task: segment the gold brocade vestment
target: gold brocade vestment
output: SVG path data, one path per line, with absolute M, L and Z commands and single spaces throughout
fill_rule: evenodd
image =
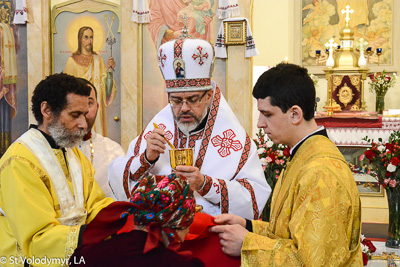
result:
M 81 225 L 69 226 L 63 225 L 57 220 L 61 215 L 60 204 L 52 181 L 49 176 L 41 166 L 38 160 L 32 152 L 20 143 L 14 142 L 0 160 L 0 208 L 4 211 L 6 216 L 0 213 L 0 256 L 7 257 L 7 262 L 0 266 L 23 266 L 20 259 L 26 258 L 33 259 L 53 258 L 67 261 L 76 248 Z M 106 198 L 100 187 L 94 179 L 94 171 L 89 161 L 77 148 L 72 148 L 81 165 L 82 169 L 84 206 L 87 211 L 86 225 L 93 220 L 99 211 L 114 201 L 110 198 Z M 69 167 L 61 149 L 52 149 L 67 179 L 68 185 L 74 195 L 74 190 L 70 176 Z M 32 265 L 36 266 L 61 266 L 61 262 L 49 264 L 44 263 Z
M 363 266 L 360 242 L 361 212 L 360 200 L 354 179 L 346 161 L 334 144 L 324 136 L 316 135 L 309 138 L 301 145 L 292 160 L 288 163 L 286 171 L 282 173 L 276 186 L 273 195 L 270 222 L 252 221 L 253 232 L 247 234 L 242 246 L 242 266 Z

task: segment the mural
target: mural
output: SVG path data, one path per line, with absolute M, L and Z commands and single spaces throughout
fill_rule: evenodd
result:
M 28 129 L 28 99 L 27 76 L 27 40 L 26 25 L 16 25 L 12 24 L 15 5 L 15 1 L 0 1 L 0 57 L 1 60 L 0 71 L 0 157 L 4 154 L 10 144 L 18 138 L 23 133 Z
M 355 11 L 350 16 L 349 26 L 354 30 L 354 47 L 357 47 L 360 37 L 368 42 L 368 47 L 371 47 L 371 53 L 369 59 L 369 64 L 377 64 L 378 60 L 376 52 L 378 48 L 382 48 L 382 54 L 380 57 L 380 64 L 392 64 L 392 22 L 393 0 L 302 0 L 302 4 L 301 8 L 302 12 L 302 35 L 301 39 L 302 53 L 302 64 L 306 66 L 312 66 L 316 65 L 316 50 L 321 50 L 321 56 L 326 57 L 325 51 L 326 49 L 325 44 L 333 37 L 336 43 L 340 44 L 339 37 L 339 32 L 345 25 L 345 16 L 341 12 L 348 5 Z

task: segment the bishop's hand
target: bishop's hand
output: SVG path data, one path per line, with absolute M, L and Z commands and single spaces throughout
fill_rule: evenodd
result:
M 202 187 L 204 183 L 205 178 L 204 177 L 196 166 L 190 166 L 178 165 L 180 166 L 176 166 L 176 174 L 182 175 L 184 176 L 188 179 L 190 187 L 193 191 L 199 191 Z
M 165 133 L 163 130 L 159 129 L 154 129 L 147 139 L 147 143 L 146 152 L 145 150 L 147 160 L 153 162 L 161 155 L 159 154 L 163 154 L 166 148 L 166 141 L 164 138 Z

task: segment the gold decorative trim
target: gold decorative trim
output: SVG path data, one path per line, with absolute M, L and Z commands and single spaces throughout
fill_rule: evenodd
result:
M 78 226 L 70 226 L 69 232 L 68 232 L 65 250 L 65 259 L 64 263 L 67 263 L 61 266 L 68 266 L 68 263 L 68 262 L 70 258 L 73 254 L 76 247 L 77 247 L 79 235 L 80 227 L 80 225 L 76 225 Z
M 332 75 L 333 84 L 335 87 L 335 88 L 341 84 L 344 77 L 344 75 Z
M 351 84 L 356 87 L 360 84 L 360 80 L 361 80 L 359 75 L 350 75 Z
M 247 29 L 245 20 L 241 21 L 224 21 L 224 27 L 225 45 L 241 45 L 246 43 Z
M 338 94 L 336 95 L 339 97 L 339 101 L 344 104 L 345 107 L 353 100 L 353 96 L 352 91 L 350 87 L 349 88 L 346 82 L 339 90 Z
M 277 251 L 279 251 L 281 247 L 285 244 L 286 240 L 284 239 L 279 239 L 274 246 L 272 251 L 271 252 L 269 264 L 270 267 L 274 266 L 274 257 Z

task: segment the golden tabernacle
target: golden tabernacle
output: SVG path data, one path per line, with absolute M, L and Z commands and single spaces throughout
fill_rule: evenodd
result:
M 352 11 L 348 9 L 343 12 L 346 13 L 346 25 L 340 32 L 340 46 L 333 52 L 334 62 L 334 66 L 325 68 L 324 70 L 328 83 L 327 102 L 324 109 L 329 110 L 336 112 L 365 111 L 366 109 L 366 104 L 364 100 L 364 85 L 369 69 L 362 65 L 360 67 L 359 62 L 360 53 L 353 48 L 354 40 L 354 33 L 353 29 L 349 27 L 349 14 Z M 359 49 L 362 50 L 364 46 Z

